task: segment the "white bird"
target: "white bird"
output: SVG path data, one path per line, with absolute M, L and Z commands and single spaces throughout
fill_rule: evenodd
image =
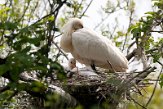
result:
M 61 38 L 60 45 L 63 50 L 72 54 L 75 59 L 79 62 L 86 65 L 87 66 L 91 65 L 90 66 L 94 65 L 105 69 L 109 69 L 113 71 L 121 72 L 125 72 L 128 68 L 128 61 L 121 51 L 108 39 L 105 37 L 96 33 L 92 30 L 84 27 L 82 22 L 80 19 L 76 18 L 72 18 L 67 24 L 66 23 L 63 29 L 63 34 Z
M 76 65 L 76 60 L 73 58 L 72 58 L 68 60 L 68 63 L 64 64 L 66 63 L 63 63 L 61 64 L 66 72 L 67 73 L 67 77 L 72 77 L 73 74 L 76 73 L 78 74 L 78 67 Z
M 76 64 L 76 60 L 74 58 L 70 58 L 68 61 L 68 63 L 64 64 L 66 63 L 61 63 L 61 64 L 66 71 L 70 71 L 77 67 Z

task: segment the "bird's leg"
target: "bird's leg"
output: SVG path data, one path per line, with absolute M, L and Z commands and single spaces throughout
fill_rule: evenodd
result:
M 96 68 L 95 64 L 91 64 L 91 68 L 94 69 L 92 70 L 98 74 L 99 73 Z

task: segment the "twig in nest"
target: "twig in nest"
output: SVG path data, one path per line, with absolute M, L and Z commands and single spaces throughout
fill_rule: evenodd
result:
M 100 93 L 102 96 L 99 101 L 98 105 L 100 108 L 100 104 L 103 98 L 106 99 L 105 95 L 102 93 Z
M 119 90 L 120 88 L 123 92 L 124 91 L 133 86 L 136 84 L 137 84 L 141 81 L 143 80 L 138 80 L 139 78 L 143 79 L 149 75 L 147 74 L 150 74 L 153 70 L 154 72 L 155 67 L 151 68 L 152 67 L 149 67 L 144 70 L 140 72 L 140 73 L 133 77 L 123 82 L 124 83 L 120 85 Z
M 141 95 L 143 95 L 140 90 L 136 85 L 133 85 L 135 89 L 135 92 Z
M 139 77 L 139 78 L 143 78 L 142 79 L 146 77 L 147 76 L 149 76 L 147 75 L 156 69 L 155 67 L 151 68 L 152 67 L 148 67 L 144 70 L 139 72 L 135 72 L 138 73 L 137 75 L 127 81 L 128 82 L 130 82 L 134 80 Z M 141 82 L 139 81 L 137 82 L 135 83 L 137 84 L 139 82 Z
M 146 78 L 148 75 L 156 69 L 156 67 L 153 67 L 149 69 L 139 75 L 139 78 L 142 79 Z M 142 80 L 137 80 L 136 83 L 137 84 Z

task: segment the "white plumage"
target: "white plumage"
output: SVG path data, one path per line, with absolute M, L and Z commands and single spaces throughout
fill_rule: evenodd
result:
M 103 68 L 108 69 L 115 71 L 119 71 L 121 72 L 126 71 L 127 68 L 128 70 L 128 62 L 126 58 L 123 54 L 110 40 L 105 37 L 94 32 L 94 31 L 84 27 L 82 22 L 81 20 L 77 18 L 73 18 L 64 26 L 63 31 L 63 35 L 61 38 L 60 47 L 66 52 L 70 52 L 76 60 L 83 64 L 87 65 L 91 65 L 94 64 L 95 66 Z
M 61 63 L 61 64 L 66 71 L 70 71 L 77 67 L 76 64 L 76 60 L 74 58 L 70 58 L 68 61 L 68 63 Z

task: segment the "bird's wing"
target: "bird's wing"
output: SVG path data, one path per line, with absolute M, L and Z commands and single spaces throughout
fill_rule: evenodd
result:
M 117 47 L 114 46 L 112 42 L 108 39 L 95 33 L 95 32 L 86 28 L 85 28 L 78 30 L 73 33 L 72 36 L 72 44 L 75 51 L 81 58 L 89 59 L 98 62 L 105 63 L 109 62 L 110 63 L 114 66 L 114 65 L 122 67 L 127 69 L 128 66 L 126 65 L 129 63 L 126 63 L 127 61 L 125 57 L 120 51 Z

